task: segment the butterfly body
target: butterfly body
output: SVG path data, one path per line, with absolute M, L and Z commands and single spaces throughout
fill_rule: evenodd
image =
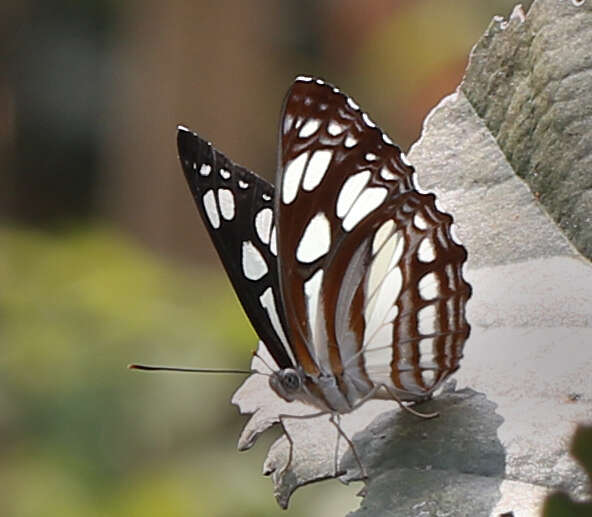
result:
M 401 152 L 352 99 L 324 81 L 297 77 L 285 100 L 281 122 L 276 187 L 246 169 L 235 164 L 195 134 L 180 126 L 178 136 L 179 156 L 195 202 L 250 321 L 279 368 L 270 375 L 270 387 L 285 400 L 299 400 L 329 413 L 347 414 L 369 398 L 394 398 L 399 401 L 425 400 L 458 366 L 470 328 L 465 317 L 465 305 L 472 290 L 461 274 L 467 250 L 453 238 L 451 216 L 438 209 L 434 194 L 420 191 L 413 170 Z

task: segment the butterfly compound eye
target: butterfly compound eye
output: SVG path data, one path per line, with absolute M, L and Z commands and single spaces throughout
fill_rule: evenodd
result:
M 299 390 L 301 386 L 301 381 L 300 377 L 297 372 L 291 369 L 287 369 L 282 372 L 280 377 L 281 383 L 283 388 L 288 392 L 294 392 Z

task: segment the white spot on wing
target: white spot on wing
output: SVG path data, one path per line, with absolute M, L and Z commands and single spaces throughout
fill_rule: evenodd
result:
M 257 281 L 267 274 L 268 270 L 267 264 L 259 251 L 253 244 L 251 241 L 244 241 L 242 245 L 242 267 L 244 276 L 250 280 Z
M 394 145 L 393 141 L 384 133 L 382 133 L 382 138 L 385 143 L 389 145 Z
M 357 110 L 359 109 L 359 105 L 350 97 L 347 97 L 347 103 L 353 110 Z
M 219 171 L 220 176 L 224 179 L 228 180 L 231 176 L 230 172 L 228 170 L 221 168 Z
M 277 242 L 276 229 L 275 224 L 271 230 L 270 243 L 269 245 L 270 251 L 273 255 L 277 256 Z
M 328 133 L 332 136 L 337 136 L 343 132 L 346 128 L 340 124 L 332 120 L 332 121 L 329 122 L 327 129 Z
M 383 166 L 380 170 L 380 176 L 384 179 L 388 181 L 389 180 L 393 180 L 397 179 L 397 176 L 393 173 L 385 166 Z
M 303 75 L 301 75 L 296 77 L 295 81 L 307 82 L 311 82 L 313 79 L 312 77 Z
M 265 201 L 269 201 L 271 200 L 271 196 L 268 196 L 270 195 L 264 193 L 263 195 L 262 193 L 262 199 Z
M 432 357 L 434 354 L 434 338 L 424 338 L 419 341 L 418 345 L 420 357 L 420 363 L 424 357 Z
M 332 157 L 333 152 L 329 150 L 318 150 L 313 153 L 306 169 L 303 181 L 303 189 L 307 191 L 312 191 L 320 184 L 326 172 Z
M 347 148 L 351 148 L 355 146 L 358 142 L 357 139 L 350 135 L 347 135 L 347 136 L 344 142 L 344 146 Z
M 421 373 L 422 378 L 423 382 L 426 387 L 427 388 L 431 388 L 434 382 L 435 378 L 435 372 L 432 370 L 423 370 Z
M 435 305 L 431 304 L 426 306 L 419 311 L 417 315 L 418 325 L 418 332 L 423 335 L 427 335 L 435 333 L 436 314 Z
M 413 223 L 416 228 L 420 230 L 424 230 L 427 229 L 427 222 L 423 216 L 422 214 L 418 213 L 414 216 L 413 221 Z
M 309 222 L 297 247 L 296 254 L 297 260 L 303 263 L 311 263 L 327 253 L 329 251 L 331 243 L 331 235 L 330 224 L 325 214 L 321 212 L 315 215 Z
M 388 238 L 379 251 L 370 265 L 367 284 L 367 297 L 365 311 L 366 328 L 370 334 L 383 323 L 393 319 L 397 312 L 390 319 L 388 315 L 397 300 L 402 284 L 402 273 L 398 264 L 404 249 L 404 239 L 402 233 L 398 232 Z
M 362 118 L 364 122 L 365 122 L 367 126 L 372 128 L 376 126 L 376 125 L 365 112 L 363 113 L 362 114 Z
M 248 183 L 242 180 L 239 180 L 238 183 L 239 187 L 244 190 L 245 189 L 247 189 L 249 185 Z
M 388 321 L 394 321 L 398 314 L 399 310 L 397 305 L 393 305 L 389 310 L 386 315 L 385 320 Z
M 235 213 L 235 205 L 234 196 L 231 190 L 227 189 L 218 189 L 218 199 L 220 208 L 220 212 L 223 218 L 227 220 L 233 220 Z
M 347 214 L 342 223 L 344 230 L 349 231 L 355 227 L 358 223 L 379 206 L 380 206 L 385 199 L 388 192 L 386 188 L 380 187 L 374 187 L 372 188 L 368 188 L 362 191 Z
M 354 202 L 367 183 L 371 175 L 370 170 L 364 170 L 351 176 L 345 181 L 338 196 L 336 208 L 336 213 L 338 217 L 343 218 L 351 208 Z
M 319 128 L 321 124 L 320 120 L 316 119 L 309 119 L 301 128 L 298 134 L 300 138 L 306 138 L 310 136 L 316 132 Z
M 432 271 L 422 277 L 418 283 L 418 287 L 420 295 L 424 300 L 428 301 L 432 300 L 438 296 L 438 288 L 439 284 L 437 276 Z
M 386 240 L 390 235 L 394 227 L 394 222 L 391 218 L 382 224 L 375 234 L 373 241 L 372 248 L 372 255 L 376 254 L 377 252 L 382 246 Z
M 320 327 L 323 321 L 322 312 L 322 307 L 319 306 L 322 281 L 324 272 L 320 268 L 304 285 L 304 290 L 307 301 L 307 311 L 312 343 L 316 350 L 317 358 L 322 357 L 323 353 L 319 347 L 327 345 L 321 343 L 320 337 L 322 334 Z
M 211 166 L 207 164 L 203 163 L 205 164 L 202 164 L 199 171 L 200 175 L 204 176 L 208 176 L 210 174 L 211 170 Z
M 213 190 L 208 190 L 203 196 L 202 200 L 205 211 L 211 225 L 215 229 L 220 228 L 220 218 L 217 207 L 214 192 Z
M 373 153 L 366 153 L 365 158 L 368 161 L 374 161 L 377 159 L 377 155 Z
M 295 200 L 308 157 L 308 152 L 301 154 L 297 157 L 287 164 L 283 177 L 282 194 L 282 199 L 284 204 L 290 204 Z
M 435 258 L 435 250 L 432 242 L 429 237 L 425 237 L 421 242 L 418 248 L 417 254 L 420 261 L 425 263 L 433 261 Z
M 257 234 L 262 242 L 269 245 L 270 239 L 270 234 L 273 215 L 273 212 L 271 208 L 264 208 L 258 212 L 255 218 L 255 226 Z
M 287 352 L 294 364 L 296 364 L 292 351 L 288 345 L 286 337 L 278 315 L 273 291 L 271 287 L 268 287 L 259 298 L 260 303 L 267 313 L 272 326 L 276 334 L 277 334 L 284 346 L 285 351 Z

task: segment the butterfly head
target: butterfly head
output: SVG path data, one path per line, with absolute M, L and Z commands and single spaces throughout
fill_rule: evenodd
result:
M 303 373 L 292 368 L 284 368 L 273 373 L 269 378 L 269 383 L 271 387 L 280 397 L 289 402 L 298 399 L 302 392 L 303 388 Z

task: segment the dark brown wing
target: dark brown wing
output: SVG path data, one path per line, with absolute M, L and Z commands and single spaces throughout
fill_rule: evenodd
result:
M 404 392 L 423 393 L 430 391 L 449 373 L 457 368 L 469 330 L 464 314 L 464 305 L 470 294 L 470 287 L 462 278 L 461 267 L 466 258 L 466 249 L 453 241 L 450 232 L 452 218 L 435 208 L 435 195 L 419 192 L 414 183 L 414 169 L 405 162 L 400 150 L 359 108 L 353 100 L 323 81 L 300 77 L 294 84 L 285 101 L 280 133 L 281 140 L 275 205 L 278 233 L 279 278 L 288 338 L 298 361 L 309 374 L 331 373 L 344 381 L 344 390 L 355 400 L 354 391 L 365 392 L 373 383 L 387 383 Z

